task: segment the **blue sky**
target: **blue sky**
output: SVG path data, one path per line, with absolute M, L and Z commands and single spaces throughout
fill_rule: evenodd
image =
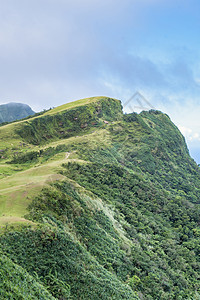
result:
M 152 104 L 156 108 L 168 114 L 185 136 L 192 156 L 200 164 L 200 40 L 199 36 L 200 28 L 200 0 L 178 0 L 174 1 L 156 0 L 75 0 L 71 1 L 65 0 L 0 0 L 0 103 L 15 102 L 22 102 L 30 105 L 37 111 L 82 98 L 97 95 L 105 95 L 120 99 L 124 102 L 132 96 L 136 91 L 140 91 Z

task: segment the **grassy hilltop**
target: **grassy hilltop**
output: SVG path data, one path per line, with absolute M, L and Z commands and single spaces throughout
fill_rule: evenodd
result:
M 75 143 L 83 142 L 88 143 L 94 136 L 94 143 L 102 138 L 104 133 L 99 128 L 105 124 L 103 119 L 115 119 L 122 114 L 121 109 L 121 105 L 119 101 L 101 97 L 83 99 L 60 106 L 47 112 L 43 115 L 25 120 L 13 123 L 0 127 L 0 154 L 1 158 L 0 163 L 0 187 L 1 191 L 0 196 L 0 224 L 14 220 L 20 220 L 19 217 L 22 217 L 22 222 L 28 204 L 31 200 L 46 183 L 62 178 L 63 176 L 59 174 L 59 169 L 62 164 L 67 161 L 66 154 L 68 145 Z M 70 159 L 77 155 L 74 153 L 70 153 Z
M 3 267 L 0 273 L 0 299 L 176 299 L 200 299 L 200 286 L 199 282 L 200 266 L 199 250 L 200 232 L 200 173 L 199 168 L 189 155 L 184 138 L 168 116 L 158 111 L 135 113 L 123 115 L 121 101 L 105 97 L 95 97 L 72 102 L 23 120 L 0 127 L 0 260 Z

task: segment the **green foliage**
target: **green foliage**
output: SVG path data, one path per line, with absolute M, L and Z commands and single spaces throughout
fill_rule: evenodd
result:
M 108 120 L 114 120 L 122 115 L 121 104 L 116 100 L 108 98 L 103 98 L 96 102 L 88 104 L 84 106 L 80 106 L 57 114 L 47 115 L 25 122 L 21 124 L 21 128 L 16 131 L 22 137 L 24 141 L 37 145 L 43 143 L 47 143 L 49 140 L 61 138 L 66 138 L 82 133 L 82 134 L 89 130 L 92 127 L 100 126 L 102 123 L 101 118 L 105 118 Z
M 139 277 L 137 275 L 133 275 L 132 277 L 128 279 L 128 283 L 131 287 L 135 289 L 139 286 L 141 281 Z
M 30 151 L 26 153 L 17 153 L 10 162 L 12 164 L 19 164 L 30 163 L 37 162 L 38 161 L 39 153 L 38 151 Z
M 56 147 L 49 147 L 43 150 L 43 149 L 36 151 L 20 152 L 14 155 L 14 156 L 10 162 L 9 160 L 9 163 L 14 164 L 22 164 L 29 163 L 27 164 L 38 162 L 39 160 L 43 162 L 47 161 L 50 158 L 59 153 L 65 152 L 67 150 L 67 146 L 63 144 L 64 145 L 59 145 Z
M 2 251 L 6 252 L 9 257 L 28 271 L 32 276 L 36 273 L 45 288 L 57 299 L 69 299 L 70 296 L 73 299 L 138 299 L 129 287 L 121 282 L 96 262 L 94 258 L 86 251 L 86 249 L 77 242 L 65 231 L 59 222 L 57 227 L 43 226 L 35 230 L 25 230 L 21 232 L 17 232 L 9 233 L 1 238 L 1 247 Z
M 23 269 L 9 259 L 5 256 L 0 256 L 0 298 L 3 300 L 13 299 L 14 300 L 19 300 L 23 299 L 25 300 L 38 299 L 42 299 L 46 300 L 47 299 L 51 300 L 55 299 L 46 289 Z
M 140 277 L 141 281 L 137 288 L 145 294 L 154 299 L 159 296 L 164 298 L 171 297 L 174 299 L 179 295 L 178 286 L 183 290 L 182 298 L 187 300 L 192 291 L 199 290 L 198 275 L 200 268 L 199 258 L 193 253 L 194 242 L 191 251 L 191 245 L 187 249 L 185 239 L 193 241 L 193 229 L 198 228 L 199 216 L 199 206 L 189 208 L 187 201 L 168 193 L 157 184 L 153 184 L 148 180 L 146 180 L 140 175 L 132 173 L 122 167 L 116 167 L 116 165 L 106 165 L 96 164 L 80 165 L 75 163 L 71 164 L 69 163 L 64 174 L 77 182 L 95 194 L 106 202 L 115 206 L 118 212 L 115 217 L 124 224 L 123 226 L 129 239 L 137 242 L 132 245 L 131 260 L 127 260 L 126 268 L 129 274 Z M 191 269 L 191 265 L 195 265 L 195 269 Z M 120 261 L 121 268 L 124 262 Z M 199 246 L 195 249 L 198 253 Z M 123 219 L 121 221 L 121 215 L 123 215 Z M 181 223 L 183 227 L 179 227 Z
M 34 145 L 30 151 L 17 153 L 11 163 L 33 165 L 37 162 L 44 164 L 47 160 L 62 152 L 75 152 L 75 159 L 67 158 L 61 172 L 62 180 L 45 186 L 29 205 L 27 218 L 38 224 L 33 227 L 22 226 L 4 229 L 0 237 L 0 251 L 9 258 L 9 262 L 26 274 L 34 280 L 29 287 L 34 289 L 35 284 L 40 286 L 39 291 L 48 293 L 57 299 L 143 299 L 147 300 L 174 299 L 200 299 L 199 275 L 200 271 L 200 248 L 199 244 L 200 230 L 200 203 L 199 199 L 200 185 L 200 169 L 190 157 L 184 138 L 168 116 L 158 111 L 153 110 L 139 114 L 134 113 L 122 116 L 120 101 L 107 98 L 99 98 L 94 102 L 55 113 L 44 115 L 20 124 L 19 134 L 26 142 L 39 145 L 49 143 L 48 147 L 38 150 Z M 55 146 L 49 142 L 60 139 L 65 139 L 62 145 Z M 75 135 L 83 136 L 87 133 L 87 139 L 67 139 Z M 94 127 L 99 136 L 89 135 Z M 8 292 L 3 285 L 2 295 Z M 90 137 L 95 138 L 90 142 Z

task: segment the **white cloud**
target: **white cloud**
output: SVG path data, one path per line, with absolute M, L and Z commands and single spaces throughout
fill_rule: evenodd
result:
M 200 141 L 200 133 L 195 132 L 190 128 L 188 128 L 184 126 L 178 126 L 180 130 L 182 133 L 186 138 L 187 139 L 192 142 L 199 141 Z

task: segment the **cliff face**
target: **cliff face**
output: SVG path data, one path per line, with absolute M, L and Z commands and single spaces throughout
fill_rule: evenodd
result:
M 1 231 L 0 242 L 0 253 L 7 264 L 12 263 L 33 280 L 32 290 L 37 283 L 41 293 L 46 293 L 46 299 L 109 299 L 199 299 L 199 283 L 200 261 L 199 257 L 200 215 L 200 169 L 190 157 L 183 137 L 177 128 L 164 113 L 153 111 L 123 115 L 120 102 L 106 97 L 97 97 L 82 100 L 56 108 L 37 118 L 25 120 L 19 124 L 11 124 L 0 128 L 0 146 L 3 151 L 0 166 L 2 179 L 0 181 L 2 214 L 0 218 Z M 1 290 L 6 293 L 6 284 L 9 280 L 6 276 Z
M 12 122 L 12 121 L 21 119 L 27 117 L 27 116 L 35 114 L 35 113 L 28 105 L 20 103 L 7 103 L 9 104 L 0 105 L 0 123 L 8 122 Z

